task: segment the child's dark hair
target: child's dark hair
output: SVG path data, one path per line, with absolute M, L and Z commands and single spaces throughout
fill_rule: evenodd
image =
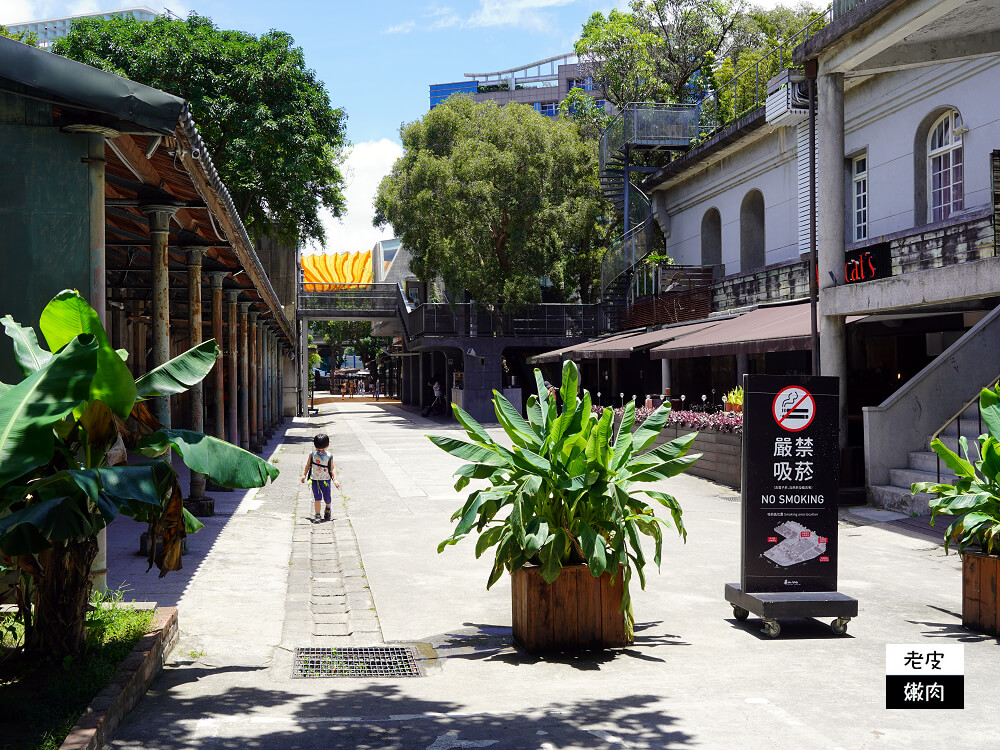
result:
M 328 436 L 324 433 L 320 433 L 315 436 L 313 441 L 315 448 L 320 450 L 324 449 L 329 446 L 330 441 Z

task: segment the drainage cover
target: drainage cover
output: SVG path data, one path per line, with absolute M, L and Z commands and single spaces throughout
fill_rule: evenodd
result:
M 363 677 L 416 677 L 421 675 L 413 652 L 410 647 L 390 646 L 378 647 L 310 648 L 296 648 L 294 658 L 292 673 L 292 678 Z

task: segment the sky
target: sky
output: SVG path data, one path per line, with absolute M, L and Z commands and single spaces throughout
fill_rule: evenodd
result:
M 592 13 L 628 5 L 622 0 L 365 0 L 165 0 L 74 0 L 0 0 L 0 23 L 12 23 L 143 5 L 161 13 L 165 8 L 181 17 L 192 11 L 212 18 L 218 26 L 260 34 L 274 28 L 290 33 L 304 51 L 306 62 L 325 84 L 333 105 L 347 111 L 347 135 L 352 145 L 344 167 L 347 213 L 341 222 L 326 214 L 327 252 L 367 250 L 378 240 L 391 237 L 391 229 L 372 228 L 372 200 L 378 184 L 401 153 L 399 126 L 419 118 L 429 109 L 429 84 L 465 80 L 463 74 L 503 70 L 571 51 L 583 24 Z M 755 4 L 771 8 L 780 0 L 755 0 Z

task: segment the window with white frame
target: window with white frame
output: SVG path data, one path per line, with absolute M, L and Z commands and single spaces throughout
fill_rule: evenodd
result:
M 930 130 L 928 141 L 928 163 L 929 221 L 934 222 L 949 218 L 953 213 L 964 209 L 964 160 L 962 135 L 965 131 L 960 113 L 952 109 L 936 121 Z
M 867 239 L 868 235 L 868 173 L 867 154 L 852 159 L 853 230 L 853 241 L 859 241 Z

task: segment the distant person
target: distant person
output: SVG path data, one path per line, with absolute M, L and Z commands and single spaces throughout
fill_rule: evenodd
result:
M 321 432 L 314 437 L 314 450 L 310 452 L 302 477 L 301 482 L 311 481 L 314 500 L 314 522 L 321 521 L 320 506 L 321 498 L 325 503 L 325 508 L 323 520 L 331 520 L 331 481 L 339 490 L 341 486 L 337 477 L 337 472 L 331 456 L 327 451 L 329 444 L 329 437 Z
M 380 397 L 380 380 L 376 378 L 373 388 L 373 393 L 375 401 L 378 402 Z
M 341 396 L 342 400 L 344 400 L 346 396 L 346 391 L 347 387 L 346 383 L 347 382 L 342 380 L 341 383 L 340 388 Z

